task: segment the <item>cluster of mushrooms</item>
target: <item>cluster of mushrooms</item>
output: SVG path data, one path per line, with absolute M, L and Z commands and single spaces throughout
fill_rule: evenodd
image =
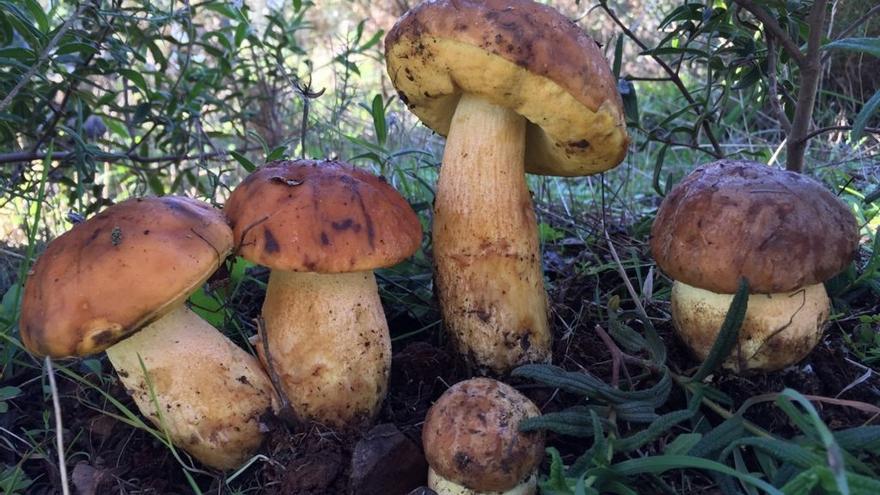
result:
M 384 179 L 341 162 L 300 160 L 266 163 L 232 191 L 223 211 L 184 197 L 135 198 L 110 207 L 51 242 L 27 279 L 20 323 L 22 341 L 33 354 L 57 358 L 92 355 L 104 351 L 143 414 L 169 434 L 172 441 L 206 465 L 221 469 L 234 469 L 255 453 L 263 439 L 260 416 L 287 404 L 296 418 L 344 430 L 361 430 L 375 420 L 387 391 L 392 345 L 372 270 L 400 263 L 420 247 L 421 223 L 409 205 Z M 528 0 L 442 0 L 422 3 L 400 18 L 385 40 L 387 70 L 402 100 L 427 126 L 447 138 L 434 207 L 433 250 L 436 283 L 445 330 L 473 374 L 503 377 L 520 364 L 550 361 L 552 343 L 535 216 L 525 173 L 579 177 L 607 170 L 622 162 L 629 143 L 617 84 L 597 44 L 559 12 Z M 721 161 L 698 168 L 663 201 L 652 231 L 651 248 L 659 266 L 676 281 L 672 293 L 672 322 L 698 357 L 707 356 L 741 277 L 748 280 L 752 293 L 736 351 L 724 364 L 735 370 L 780 368 L 803 358 L 820 338 L 830 308 L 822 282 L 848 265 L 858 245 L 854 218 L 840 200 L 809 178 L 748 162 Z M 534 494 L 543 450 L 542 434 L 518 432 L 519 421 L 541 414 L 537 407 L 513 387 L 491 378 L 474 378 L 451 386 L 431 408 L 423 426 L 423 443 L 430 466 L 429 486 L 439 494 Z M 242 349 L 186 307 L 186 301 L 231 254 L 271 269 L 258 335 L 252 339 L 258 358 Z

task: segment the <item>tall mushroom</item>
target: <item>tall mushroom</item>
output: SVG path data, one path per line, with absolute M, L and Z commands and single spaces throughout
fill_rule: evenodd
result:
M 174 444 L 187 450 L 204 464 L 221 469 L 235 468 L 253 454 L 262 441 L 258 417 L 270 409 L 271 385 L 259 362 L 186 307 L 185 300 L 206 281 L 232 250 L 232 233 L 221 213 L 202 202 L 180 197 L 131 199 L 108 208 L 52 241 L 36 263 L 26 283 L 19 325 L 23 342 L 33 354 L 56 358 L 92 355 L 104 350 L 141 411 L 156 425 L 164 424 Z
M 520 392 L 506 384 L 489 378 L 475 378 L 454 384 L 435 403 L 428 412 L 423 426 L 422 435 L 426 458 L 429 464 L 428 485 L 440 495 L 534 495 L 537 491 L 537 470 L 543 457 L 544 432 L 519 432 L 519 425 L 522 420 L 541 415 L 538 407 Z
M 282 391 L 290 402 L 294 413 L 301 419 L 312 420 L 334 427 L 360 427 L 374 419 L 386 394 L 391 358 L 390 336 L 373 271 L 377 268 L 391 266 L 410 256 L 421 245 L 421 223 L 407 202 L 383 179 L 341 162 L 301 160 L 272 162 L 256 170 L 234 190 L 225 207 L 242 257 L 272 269 L 262 312 L 269 355 L 263 357 L 278 374 Z
M 846 205 L 819 183 L 803 175 L 747 161 L 722 160 L 699 167 L 672 189 L 661 205 L 652 228 L 651 249 L 658 266 L 674 280 L 671 298 L 673 322 L 681 337 L 700 359 L 706 358 L 713 344 L 742 277 L 748 281 L 750 289 L 747 310 L 734 352 L 722 365 L 735 371 L 779 369 L 803 359 L 819 341 L 830 311 L 830 303 L 823 282 L 841 271 L 851 262 L 858 246 L 857 223 Z
M 526 0 L 441 0 L 421 3 L 399 19 L 385 40 L 387 70 L 402 100 L 429 128 L 448 137 L 435 198 L 433 240 L 436 280 L 446 328 L 469 363 L 482 372 L 504 373 L 521 363 L 549 360 L 551 340 L 535 216 L 524 173 L 576 176 L 599 173 L 622 162 L 628 142 L 620 96 L 607 63 L 594 41 L 563 15 L 549 7 Z

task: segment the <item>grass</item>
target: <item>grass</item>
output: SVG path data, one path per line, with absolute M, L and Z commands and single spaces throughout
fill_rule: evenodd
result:
M 551 295 L 557 369 L 521 369 L 518 385 L 539 400 L 546 415 L 533 426 L 549 430 L 550 454 L 541 474 L 543 493 L 695 493 L 717 488 L 727 493 L 877 493 L 876 476 L 880 469 L 880 413 L 880 367 L 880 200 L 868 201 L 880 182 L 880 144 L 872 137 L 849 143 L 845 134 L 824 134 L 811 143 L 808 169 L 848 204 L 861 225 L 861 252 L 851 269 L 827 284 L 834 301 L 834 320 L 820 346 L 806 362 L 776 374 L 740 377 L 698 366 L 674 336 L 669 320 L 669 281 L 655 266 L 645 242 L 662 193 L 709 157 L 689 145 L 667 146 L 633 129 L 634 146 L 623 165 L 600 176 L 575 179 L 529 177 L 540 227 L 548 290 Z M 131 75 L 127 82 L 86 71 L 71 78 L 116 87 L 131 100 L 91 106 L 84 95 L 48 145 L 81 155 L 75 161 L 57 162 L 47 159 L 21 170 L 3 169 L 1 208 L 7 243 L 2 252 L 0 330 L 0 492 L 15 494 L 59 487 L 52 395 L 42 364 L 23 351 L 16 330 L 21 284 L 44 244 L 70 227 L 68 209 L 89 216 L 107 202 L 150 193 L 188 194 L 220 205 L 251 166 L 279 156 L 342 157 L 384 176 L 412 203 L 429 233 L 433 197 L 444 141 L 420 125 L 388 88 L 374 26 L 348 18 L 349 31 L 332 33 L 332 44 L 321 45 L 316 12 L 306 1 L 302 10 L 279 16 L 275 31 L 247 11 L 230 11 L 219 4 L 199 12 L 195 25 L 169 6 L 137 6 L 138 13 L 150 18 L 141 41 L 178 54 L 178 73 L 145 70 L 144 83 L 181 96 L 163 101 Z M 63 458 L 73 475 L 89 473 L 100 487 L 127 493 L 199 492 L 263 493 L 278 491 L 286 479 L 278 472 L 301 456 L 310 435 L 273 426 L 271 444 L 238 471 L 224 474 L 196 469 L 186 453 L 172 448 L 162 431 L 144 420 L 101 356 L 81 361 L 55 363 L 65 429 Z M 432 286 L 429 235 L 411 261 L 377 274 L 397 353 L 417 342 L 446 347 Z M 227 284 L 197 292 L 190 301 L 198 313 L 249 350 L 267 273 L 240 260 L 230 263 Z M 728 156 L 782 164 L 781 135 L 762 104 L 762 92 L 755 87 L 728 95 L 715 123 Z M 678 94 L 670 84 L 635 82 L 641 129 L 676 125 L 669 117 L 683 108 Z M 424 409 L 439 391 L 434 377 L 415 386 L 426 389 L 393 391 L 382 417 L 416 432 Z M 200 53 L 204 61 L 187 61 L 198 44 L 161 41 L 173 25 L 197 29 L 214 21 L 239 44 L 220 54 Z M 100 160 L 102 151 L 130 148 L 145 155 L 216 153 L 234 149 L 240 153 L 153 163 Z M 96 142 L 85 142 L 84 117 L 91 113 L 104 116 L 110 130 Z M 151 50 L 120 29 L 117 40 L 158 65 Z M 36 122 L 22 121 L 28 131 L 4 142 L 11 151 L 38 131 Z M 50 79 L 66 70 L 64 60 L 48 64 L 44 72 Z M 55 27 L 63 21 L 64 6 L 55 6 L 46 22 Z M 829 123 L 838 116 L 820 106 L 815 120 Z M 695 69 L 684 80 L 696 86 L 705 74 Z M 641 69 L 638 59 L 624 61 L 623 72 Z M 446 369 L 435 372 L 443 382 L 460 376 Z M 305 98 L 309 79 L 312 90 L 327 89 L 321 97 Z M 96 26 L 113 18 L 108 11 L 95 13 Z M 309 107 L 305 140 L 300 133 L 306 101 Z M 133 13 L 124 13 L 115 22 L 136 24 Z M 84 84 L 93 101 L 104 93 Z M 826 94 L 820 100 L 830 108 L 836 95 Z M 149 114 L 133 125 L 146 101 Z M 246 82 L 265 94 L 247 93 Z M 261 113 L 275 105 L 276 115 Z

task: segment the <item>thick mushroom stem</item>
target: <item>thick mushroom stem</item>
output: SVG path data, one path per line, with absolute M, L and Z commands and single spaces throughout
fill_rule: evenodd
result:
M 535 495 L 537 492 L 537 477 L 535 473 L 532 474 L 521 483 L 505 491 L 481 491 L 468 488 L 451 480 L 444 478 L 431 468 L 429 468 L 428 477 L 428 487 L 433 490 L 439 495 Z
M 204 464 L 219 469 L 230 469 L 238 467 L 258 450 L 263 438 L 260 428 L 260 416 L 271 408 L 271 384 L 256 358 L 247 353 L 184 305 L 181 305 L 131 336 L 107 349 L 107 355 L 140 410 L 158 427 L 166 430 L 174 444 L 184 449 Z
M 536 221 L 530 194 L 525 180 L 524 157 L 526 120 L 514 112 L 475 96 L 463 94 L 453 116 L 438 182 L 434 213 L 434 254 L 436 278 L 445 325 L 459 350 L 478 371 L 502 374 L 523 363 L 549 361 L 551 337 L 547 316 L 547 299 L 544 285 Z
M 279 376 L 282 388 L 295 414 L 301 419 L 314 421 L 337 428 L 358 428 L 371 422 L 378 413 L 386 393 L 391 363 L 391 347 L 390 336 L 373 271 L 332 274 L 272 270 L 262 311 L 273 369 Z
M 739 335 L 737 344 L 723 366 L 736 372 L 751 370 L 773 371 L 798 362 L 808 354 L 820 340 L 830 312 L 830 302 L 823 284 L 814 284 L 789 292 L 777 294 L 749 294 L 747 311 Z M 720 294 L 675 281 L 670 295 L 673 321 L 678 333 L 699 359 L 706 359 L 733 299 L 733 294 Z

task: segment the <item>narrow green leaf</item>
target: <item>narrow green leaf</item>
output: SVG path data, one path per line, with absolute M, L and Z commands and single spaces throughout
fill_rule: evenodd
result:
M 878 90 L 864 105 L 854 120 L 851 136 L 851 140 L 854 142 L 858 142 L 864 132 L 865 127 L 869 118 L 870 118 L 877 112 L 880 107 L 880 90 Z
M 24 3 L 36 22 L 39 30 L 46 35 L 49 31 L 49 21 L 42 6 L 35 0 L 24 0 Z
M 625 461 L 612 465 L 611 469 L 620 476 L 633 476 L 650 473 L 659 474 L 674 469 L 685 469 L 689 468 L 713 471 L 732 476 L 746 483 L 757 487 L 772 495 L 783 495 L 780 491 L 762 480 L 749 474 L 741 473 L 717 462 L 697 457 L 674 455 L 663 455 L 638 458 Z
M 616 43 L 615 48 L 615 52 L 613 66 L 613 72 L 615 79 L 620 79 L 620 74 L 622 62 L 623 50 L 624 34 L 621 33 L 618 37 Z
M 832 50 L 843 50 L 869 54 L 875 57 L 880 57 L 880 38 L 868 37 L 863 38 L 846 38 L 825 44 L 821 49 Z
M 749 289 L 748 281 L 741 277 L 739 287 L 732 301 L 717 337 L 707 357 L 695 374 L 691 377 L 691 381 L 701 381 L 713 371 L 727 358 L 737 342 L 740 329 L 744 320 L 748 305 Z
M 743 425 L 742 418 L 738 416 L 734 416 L 724 421 L 704 435 L 702 439 L 688 452 L 689 455 L 699 457 L 708 457 L 717 452 L 721 452 L 725 448 L 731 443 L 742 437 L 745 432 Z
M 655 191 L 660 197 L 665 197 L 666 193 L 660 186 L 660 178 L 667 151 L 670 145 L 667 143 L 662 146 L 655 161 L 653 172 L 652 184 Z
M 266 162 L 274 161 L 283 158 L 287 150 L 287 146 L 281 145 L 273 149 L 266 157 Z
M 377 141 L 380 146 L 384 146 L 387 138 L 387 127 L 385 115 L 385 109 L 381 94 L 376 94 L 373 99 L 371 106 L 371 113 L 377 140 Z
M 668 433 L 672 427 L 691 418 L 695 414 L 695 410 L 690 409 L 676 411 L 670 412 L 659 417 L 645 429 L 627 437 L 612 442 L 616 451 L 628 452 L 637 449 L 654 440 L 664 434 Z
M 119 69 L 118 72 L 134 84 L 142 91 L 144 95 L 149 95 L 149 89 L 147 85 L 146 81 L 143 75 L 139 72 L 135 71 L 131 69 Z
M 242 154 L 236 151 L 229 151 L 230 155 L 248 172 L 253 172 L 257 167 L 246 157 Z

